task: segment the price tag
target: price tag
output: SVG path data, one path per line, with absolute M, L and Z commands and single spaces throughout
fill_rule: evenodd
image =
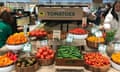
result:
M 103 35 L 101 31 L 97 31 L 96 33 L 95 31 L 95 36 L 98 37 L 102 37 Z
M 24 26 L 24 32 L 25 36 L 27 36 L 27 32 L 28 26 L 26 23 Z
M 25 45 L 24 43 L 23 51 L 26 52 L 31 52 L 32 46 L 30 43 L 26 43 Z
M 115 41 L 114 46 L 115 51 L 120 51 L 120 42 L 116 42 Z
M 66 42 L 72 42 L 74 38 L 75 37 L 71 34 L 68 34 L 67 39 L 66 37 Z
M 40 45 L 43 46 L 47 46 L 48 45 L 48 41 L 46 40 L 40 40 Z
M 99 44 L 98 48 L 99 52 L 104 53 L 106 53 L 106 50 L 107 46 L 103 44 Z
M 91 30 L 91 34 L 92 32 L 93 34 L 99 30 L 95 27 L 94 26 Z
M 59 39 L 60 41 L 61 37 L 61 31 L 59 30 L 53 30 L 53 39 Z

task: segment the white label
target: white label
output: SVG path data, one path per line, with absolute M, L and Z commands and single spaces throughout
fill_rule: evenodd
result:
M 46 40 L 41 40 L 40 43 L 41 46 L 47 46 L 48 45 L 48 41 Z
M 26 52 L 31 52 L 31 49 L 32 47 L 30 43 L 26 43 L 23 48 L 23 51 Z
M 93 33 L 93 34 L 98 31 L 98 29 L 94 27 L 91 29 L 91 33 Z
M 115 42 L 117 43 L 114 43 L 114 47 L 115 51 L 120 51 L 120 43 L 119 42 Z
M 26 23 L 24 26 L 24 33 L 26 37 L 27 35 L 27 31 L 28 25 Z
M 74 38 L 75 37 L 71 34 L 68 34 L 67 39 L 66 37 L 66 42 L 72 42 Z
M 106 50 L 107 46 L 103 44 L 99 44 L 98 48 L 99 52 L 104 53 L 106 53 Z
M 59 39 L 60 41 L 61 35 L 61 31 L 59 30 L 53 30 L 53 39 Z
M 95 31 L 95 36 L 98 37 L 102 37 L 103 35 L 101 31 L 97 31 L 96 33 Z

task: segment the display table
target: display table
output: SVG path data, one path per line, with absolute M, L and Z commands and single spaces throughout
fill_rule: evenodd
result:
M 69 69 L 80 70 L 84 70 L 80 72 L 92 72 L 87 70 L 83 67 L 79 66 L 59 66 L 51 65 L 49 66 L 40 66 L 39 70 L 36 72 L 57 72 L 56 69 Z M 31 42 L 33 46 L 32 49 L 33 47 L 33 52 L 35 52 L 36 48 L 40 46 L 39 41 L 40 40 L 36 41 L 33 41 Z M 65 42 L 62 42 L 59 43 L 59 40 L 58 43 L 53 42 L 55 41 L 50 40 L 48 41 L 49 45 L 61 45 L 59 44 L 61 43 L 63 44 Z M 82 45 L 80 44 L 85 45 L 85 43 L 83 40 L 83 44 L 77 41 L 73 41 L 74 43 L 72 44 L 77 45 Z M 108 72 L 120 72 L 118 71 L 111 67 Z M 4 47 L 0 49 L 0 51 L 7 51 L 8 50 L 5 45 Z M 89 47 L 88 49 L 87 47 L 86 50 L 90 51 Z M 17 72 L 15 70 L 11 72 Z M 76 43 L 78 44 L 75 44 Z M 36 45 L 37 45 L 37 46 L 36 47 Z M 60 71 L 59 70 L 59 72 L 60 72 Z
M 87 70 L 83 67 L 72 67 L 60 66 L 51 65 L 49 66 L 44 66 L 40 67 L 40 69 L 36 72 L 56 72 L 56 69 L 72 69 L 76 70 L 74 69 L 79 70 L 84 70 L 80 72 L 92 72 Z M 110 68 L 108 72 L 120 72 L 112 68 Z M 17 71 L 13 71 L 11 72 L 15 72 Z

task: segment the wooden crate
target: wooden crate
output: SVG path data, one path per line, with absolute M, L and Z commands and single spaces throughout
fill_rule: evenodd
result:
M 84 60 L 82 59 L 59 59 L 57 58 L 55 59 L 56 63 L 54 63 L 58 66 L 84 66 Z
M 60 66 L 84 66 L 84 59 L 75 59 L 63 58 L 57 58 L 57 51 L 59 47 L 60 46 L 56 46 L 58 47 L 56 50 L 55 65 Z M 81 55 L 82 53 L 81 49 L 82 51 L 83 49 L 79 46 L 76 47 L 79 48 Z

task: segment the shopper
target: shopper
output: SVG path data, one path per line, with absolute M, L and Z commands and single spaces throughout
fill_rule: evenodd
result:
M 4 45 L 6 41 L 10 34 L 12 34 L 12 23 L 11 25 L 12 21 L 12 18 L 10 14 L 8 9 L 4 7 L 1 7 L 0 10 L 0 48 Z
M 111 29 L 116 30 L 117 30 L 116 35 L 115 33 L 115 38 L 116 40 L 120 40 L 120 1 L 115 1 L 115 4 L 114 2 L 113 6 L 108 13 L 105 18 L 103 28 L 104 26 L 104 30 L 105 28 L 107 32 L 107 30 L 113 30 Z
M 108 2 L 105 6 L 105 10 L 103 15 L 105 18 L 111 8 L 111 4 L 109 3 Z

